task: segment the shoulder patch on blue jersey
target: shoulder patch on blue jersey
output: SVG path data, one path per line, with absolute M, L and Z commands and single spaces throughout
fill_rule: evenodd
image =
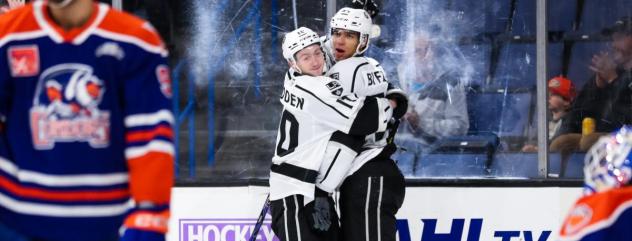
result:
M 156 76 L 158 81 L 160 85 L 160 89 L 164 96 L 170 99 L 172 96 L 172 90 L 171 77 L 169 69 L 166 65 L 158 65 L 156 69 Z
M 22 45 L 18 46 L 13 46 L 9 47 L 8 51 L 8 55 L 10 64 L 11 74 L 12 77 L 30 77 L 39 74 L 40 59 L 39 54 L 39 50 L 37 45 Z

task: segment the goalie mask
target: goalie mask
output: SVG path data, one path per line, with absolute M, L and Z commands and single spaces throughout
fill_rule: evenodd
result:
M 586 156 L 585 161 L 584 173 L 585 179 L 585 194 L 589 194 L 606 191 L 610 189 L 619 188 L 629 184 L 632 174 L 631 154 L 632 144 L 632 127 L 628 126 L 624 126 L 619 130 L 607 136 L 602 137 L 591 147 Z
M 346 7 L 341 9 L 332 17 L 330 25 L 331 25 L 331 35 L 335 29 L 340 29 L 352 31 L 359 33 L 359 41 L 354 56 L 362 55 L 368 48 L 369 43 L 372 36 L 375 31 L 373 25 L 372 20 L 368 13 L 364 10 L 360 9 L 355 9 Z
M 299 28 L 286 34 L 284 37 L 282 44 L 282 48 L 283 56 L 288 62 L 293 69 L 299 73 L 303 73 L 297 65 L 297 62 L 295 57 L 296 53 L 305 48 L 314 44 L 318 44 L 320 47 L 320 38 L 317 33 L 308 28 L 304 27 Z

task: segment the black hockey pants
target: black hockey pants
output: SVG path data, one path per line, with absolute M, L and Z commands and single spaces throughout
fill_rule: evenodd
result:
M 341 240 L 348 241 L 396 241 L 396 219 L 395 215 L 402 205 L 405 195 L 405 188 L 404 177 L 394 161 L 384 155 L 380 155 L 367 163 L 352 175 L 345 180 L 340 189 L 340 197 L 339 204 L 341 216 L 341 227 L 342 231 Z

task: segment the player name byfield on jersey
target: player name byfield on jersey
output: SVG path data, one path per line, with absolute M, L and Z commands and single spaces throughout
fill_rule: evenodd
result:
M 281 98 L 282 101 L 289 104 L 290 106 L 295 107 L 302 110 L 305 102 L 305 99 L 301 97 L 297 96 L 292 93 L 291 93 L 286 89 L 284 89 Z

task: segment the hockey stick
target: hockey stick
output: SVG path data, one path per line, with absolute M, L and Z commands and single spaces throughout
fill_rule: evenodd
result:
M 264 203 L 263 207 L 253 230 L 250 238 L 249 241 L 255 241 L 256 239 L 261 226 L 262 225 L 266 215 L 270 206 L 270 195 L 268 194 Z

